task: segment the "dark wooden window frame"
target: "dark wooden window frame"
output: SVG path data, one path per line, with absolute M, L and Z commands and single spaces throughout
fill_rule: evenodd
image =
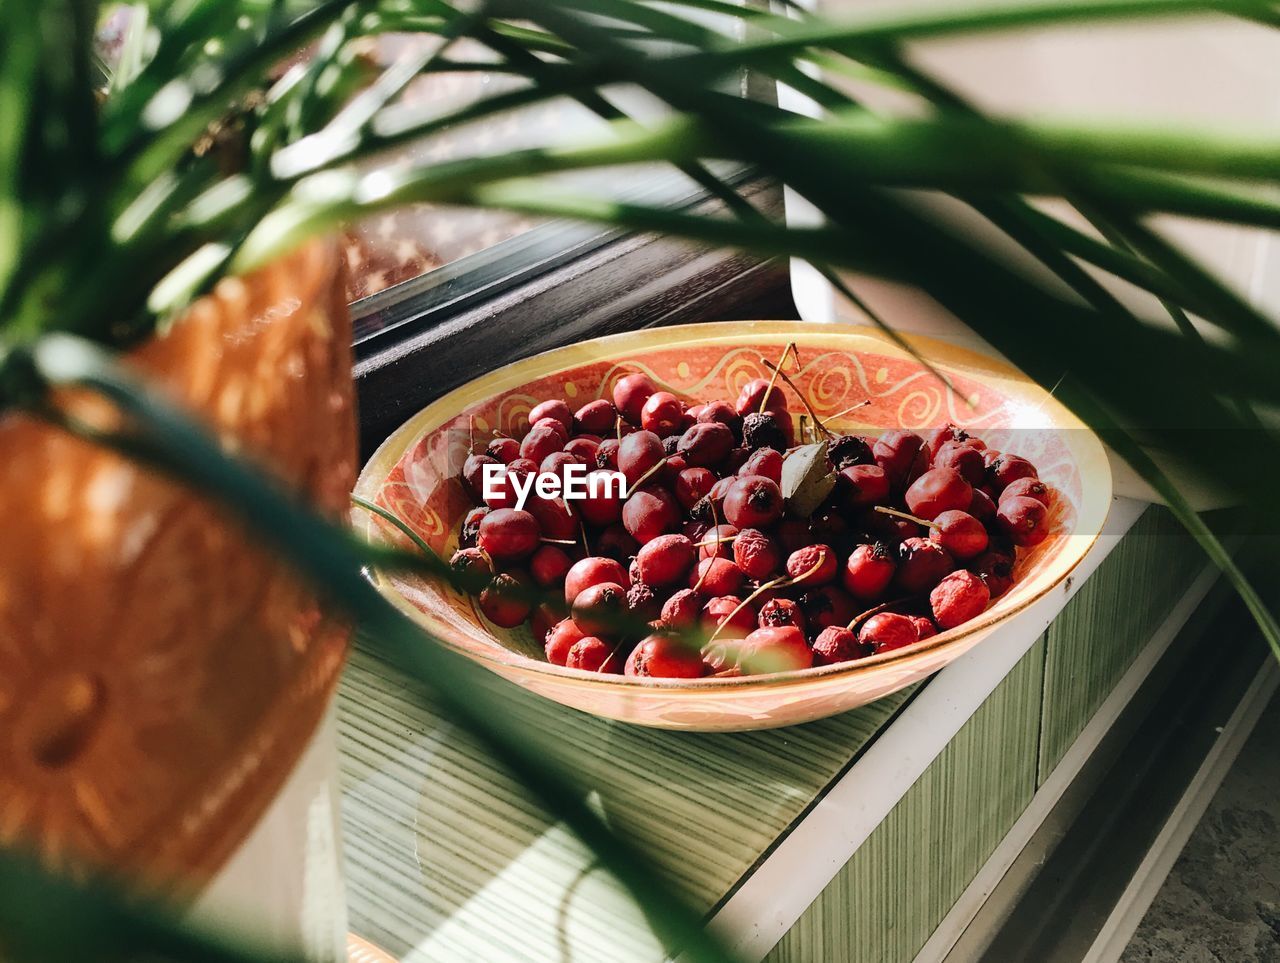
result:
M 519 265 L 510 276 L 497 273 L 486 284 L 463 287 L 456 299 L 440 299 L 437 278 L 429 295 L 415 295 L 413 283 L 355 306 L 358 321 L 378 312 L 370 334 L 357 342 L 356 378 L 360 404 L 362 452 L 367 457 L 389 433 L 437 396 L 487 371 L 535 353 L 596 336 L 644 327 L 740 317 L 749 314 L 786 316 L 790 302 L 785 263 L 765 262 L 732 250 L 706 248 L 654 235 L 585 234 L 539 263 Z M 741 176 L 736 186 L 740 194 L 772 218 L 781 217 L 782 191 L 762 178 Z M 724 214 L 723 203 L 703 195 L 681 206 L 706 215 Z

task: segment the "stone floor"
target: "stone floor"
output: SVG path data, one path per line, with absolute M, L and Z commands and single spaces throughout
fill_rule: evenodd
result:
M 1280 758 L 1280 696 L 1272 700 L 1122 956 L 1122 963 L 1280 963 Z

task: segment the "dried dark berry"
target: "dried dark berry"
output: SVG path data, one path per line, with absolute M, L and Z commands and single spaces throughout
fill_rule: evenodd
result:
M 784 452 L 788 449 L 788 437 L 777 417 L 769 413 L 752 412 L 744 417 L 743 424 L 743 437 L 745 445 L 752 450 L 765 447 Z
M 659 618 L 661 611 L 661 603 L 656 594 L 651 587 L 643 582 L 634 582 L 627 593 L 627 609 L 637 618 L 647 622 Z
M 875 463 L 870 444 L 860 436 L 850 434 L 837 437 L 829 446 L 829 456 L 837 470 L 856 465 L 869 465 Z

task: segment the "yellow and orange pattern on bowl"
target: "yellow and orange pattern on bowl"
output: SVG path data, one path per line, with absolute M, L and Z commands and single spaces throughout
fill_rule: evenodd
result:
M 609 394 L 619 378 L 639 370 L 685 400 L 733 399 L 745 382 L 771 374 L 764 361 L 777 359 L 788 340 L 799 344 L 800 368 L 788 373 L 818 415 L 832 427 L 874 435 L 894 427 L 922 431 L 952 422 L 977 434 L 992 447 L 1028 457 L 1057 492 L 1048 539 L 1019 556 L 1016 585 L 977 620 L 906 649 L 852 663 L 762 676 L 692 680 L 643 680 L 597 675 L 547 664 L 528 629 L 504 630 L 487 623 L 472 600 L 445 585 L 414 577 L 383 578 L 382 589 L 436 635 L 515 682 L 565 704 L 594 713 L 646 725 L 705 730 L 757 728 L 805 722 L 872 701 L 936 671 L 1059 582 L 1083 556 L 1102 527 L 1110 497 L 1110 474 L 1098 439 L 1044 391 L 1002 362 L 935 341 L 914 339 L 914 350 L 948 376 L 950 388 L 908 353 L 871 329 L 795 322 L 738 322 L 657 329 L 606 338 L 545 353 L 499 370 L 450 392 L 409 421 L 382 446 L 363 471 L 356 491 L 402 517 L 436 551 L 446 556 L 456 549 L 459 523 L 472 504 L 458 477 L 471 440 L 489 437 L 494 430 L 517 437 L 528 428 L 528 413 L 538 402 L 563 396 L 573 408 Z M 356 512 L 356 525 L 371 535 L 393 541 L 401 537 L 385 523 Z

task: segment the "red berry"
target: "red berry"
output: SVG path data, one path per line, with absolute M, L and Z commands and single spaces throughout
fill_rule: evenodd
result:
M 1034 546 L 1044 540 L 1048 534 L 1048 511 L 1042 503 L 1030 497 L 1016 495 L 1011 497 L 1001 499 L 997 512 L 997 521 L 1002 531 L 1018 546 Z
M 527 509 L 534 517 L 538 523 L 541 534 L 544 538 L 562 540 L 573 540 L 579 535 L 578 519 L 563 498 L 557 497 L 548 498 L 532 495 L 527 501 Z
M 609 437 L 602 441 L 596 451 L 594 462 L 598 469 L 618 470 L 618 455 L 621 442 L 616 438 Z
M 858 607 L 849 594 L 833 585 L 827 585 L 808 592 L 801 596 L 799 603 L 809 631 L 820 630 L 832 625 L 844 625 L 851 621 L 857 613 Z
M 722 510 L 723 503 L 736 479 L 732 476 L 719 479 L 708 494 L 708 499 L 715 504 L 718 510 Z
M 691 588 L 700 583 L 700 588 L 708 594 L 714 596 L 733 595 L 743 586 L 744 575 L 734 562 L 726 558 L 707 558 L 699 561 L 689 576 L 689 584 Z
M 676 477 L 674 491 L 677 500 L 684 509 L 688 510 L 711 491 L 717 480 L 715 474 L 705 467 L 691 467 L 680 471 Z
M 860 512 L 853 520 L 855 528 L 865 533 L 869 540 L 880 540 L 896 545 L 905 539 L 922 535 L 922 527 L 916 523 L 907 519 L 889 515 L 872 509 L 867 509 Z
M 562 548 L 552 545 L 542 545 L 533 555 L 529 564 L 530 572 L 535 583 L 542 588 L 549 588 L 560 585 L 573 564 L 573 560 Z
M 839 494 L 850 508 L 860 508 L 888 502 L 890 491 L 889 478 L 880 466 L 858 464 L 841 469 L 837 476 Z
M 639 544 L 626 530 L 619 522 L 608 526 L 594 539 L 594 548 L 597 555 L 615 560 L 621 563 L 635 555 L 639 548 Z
M 785 411 L 788 406 L 780 384 L 775 384 L 771 390 L 767 379 L 755 379 L 746 383 L 742 388 L 734 406 L 738 415 L 744 418 L 763 409 L 778 411 Z M 766 401 L 766 391 L 769 395 Z
M 476 543 L 480 524 L 483 518 L 492 510 L 485 506 L 470 509 L 464 519 L 460 532 L 460 547 L 473 547 Z
M 672 678 L 698 678 L 705 675 L 707 668 L 699 652 L 676 639 L 660 634 L 653 634 L 638 643 L 626 661 L 625 674 L 634 677 Z
M 569 652 L 566 662 L 567 667 L 592 672 L 608 672 L 621 673 L 623 667 L 622 660 L 618 657 L 616 645 L 611 645 L 598 637 L 587 636 L 574 643 Z
M 757 628 L 733 648 L 736 665 L 745 673 L 756 674 L 793 671 L 813 666 L 813 654 L 809 648 L 802 631 L 792 626 Z
M 930 593 L 930 604 L 934 620 L 943 630 L 953 628 L 979 615 L 986 607 L 990 600 L 989 589 L 980 577 L 968 571 L 958 570 L 948 575 L 938 583 Z
M 814 543 L 814 539 L 808 525 L 803 521 L 796 519 L 784 519 L 777 527 L 777 538 L 784 552 L 789 554 L 800 548 Z
M 488 455 L 470 454 L 464 461 L 462 476 L 465 486 L 474 499 L 479 500 L 483 498 L 484 486 L 484 466 L 501 464 L 497 459 Z
M 843 542 L 850 534 L 850 524 L 845 512 L 828 503 L 819 508 L 811 517 L 809 526 L 815 543 L 833 545 Z
M 928 450 L 919 434 L 903 430 L 892 430 L 885 433 L 873 443 L 872 452 L 876 462 L 884 471 L 892 488 L 901 489 L 911 483 L 926 470 L 928 463 Z
M 621 583 L 607 582 L 590 586 L 577 595 L 571 605 L 571 617 L 578 628 L 586 635 L 616 635 L 621 631 L 627 610 L 626 601 L 627 590 Z
M 880 598 L 886 591 L 896 571 L 896 564 L 888 546 L 882 542 L 858 545 L 847 560 L 843 574 L 843 586 L 855 597 L 865 602 Z
M 539 470 L 539 464 L 531 459 L 521 456 L 511 461 L 507 467 L 509 471 L 522 476 L 535 473 Z
M 664 484 L 674 488 L 675 483 L 681 473 L 689 469 L 689 464 L 681 454 L 671 454 L 666 456 L 666 462 L 662 469 L 654 476 Z
M 486 455 L 504 464 L 508 464 L 520 456 L 520 442 L 515 439 L 501 436 L 490 441 L 486 449 Z
M 780 545 L 771 537 L 759 529 L 747 528 L 738 533 L 732 544 L 733 558 L 738 567 L 747 577 L 759 581 L 763 581 L 773 576 L 782 564 L 782 551 Z
M 729 558 L 733 556 L 733 543 L 739 533 L 737 529 L 731 525 L 721 524 L 712 527 L 705 532 L 700 542 L 705 543 L 699 545 L 699 559 L 716 557 Z
M 681 520 L 676 500 L 663 488 L 649 487 L 633 493 L 625 502 L 622 509 L 622 522 L 629 533 L 642 545 L 676 528 Z
M 899 563 L 894 582 L 901 591 L 911 595 L 923 594 L 931 589 L 955 568 L 954 560 L 943 547 L 928 539 L 913 536 L 902 543 L 899 550 Z
M 971 485 L 979 485 L 984 482 L 985 468 L 981 452 L 967 444 L 956 442 L 948 442 L 939 449 L 932 462 L 933 468 L 952 468 Z
M 908 616 L 917 628 L 918 640 L 921 641 L 930 638 L 938 634 L 938 630 L 931 619 L 925 616 Z
M 651 395 L 655 393 L 656 388 L 652 381 L 645 375 L 637 373 L 625 376 L 616 383 L 612 393 L 613 403 L 624 419 L 634 425 L 639 425 L 641 421 L 641 410 Z
M 972 502 L 972 488 L 956 470 L 948 468 L 934 468 L 922 474 L 906 491 L 905 500 L 910 513 L 931 520 L 947 510 L 966 510 Z
M 626 476 L 628 486 L 632 486 L 665 457 L 662 441 L 659 436 L 649 431 L 638 431 L 624 438 L 619 446 L 617 460 L 618 469 Z
M 715 400 L 699 407 L 697 411 L 690 409 L 689 414 L 693 416 L 696 422 L 703 423 L 719 423 L 727 427 L 735 438 L 741 433 L 742 419 L 736 412 L 733 406 L 723 400 Z
M 880 613 L 869 618 L 861 626 L 858 633 L 858 641 L 865 646 L 872 646 L 878 652 L 890 651 L 913 644 L 919 640 L 917 628 L 910 617 L 894 613 Z
M 673 629 L 687 629 L 695 625 L 699 620 L 707 600 L 706 596 L 690 589 L 680 589 L 671 595 L 664 604 L 661 611 L 661 620 Z
M 755 613 L 747 606 L 741 606 L 742 600 L 733 594 L 709 599 L 704 606 L 701 615 L 701 621 L 705 629 L 709 634 L 719 629 L 719 638 L 743 638 L 756 627 Z
M 815 665 L 830 665 L 863 657 L 869 651 L 859 642 L 855 633 L 843 626 L 832 625 L 825 628 L 818 635 L 813 645 L 813 656 Z
M 794 584 L 801 584 L 807 588 L 825 585 L 834 581 L 839 571 L 839 567 L 835 553 L 830 546 L 823 544 L 815 544 L 798 549 L 789 556 L 786 563 L 786 571 Z
M 567 616 L 567 609 L 556 599 L 552 603 L 545 602 L 535 607 L 530 619 L 532 635 L 536 639 L 546 639 L 552 628 Z
M 514 508 L 517 503 L 518 499 L 512 479 L 518 475 L 523 477 L 525 473 L 513 471 L 508 465 L 507 470 L 496 478 L 491 484 L 489 493 L 483 494 L 484 490 L 482 489 L 482 497 L 486 506 L 494 510 Z
M 556 420 L 549 423 L 536 425 L 525 436 L 521 443 L 521 456 L 527 458 L 539 464 L 549 455 L 562 449 L 567 440 L 567 436 L 563 433 L 563 429 Z M 561 427 L 558 432 L 554 426 Z
M 566 618 L 554 625 L 545 636 L 544 649 L 548 661 L 557 665 L 565 665 L 572 646 L 584 636 L 571 619 Z
M 651 394 L 642 407 L 640 424 L 643 429 L 663 437 L 676 433 L 681 426 L 684 415 L 684 409 L 678 398 L 669 392 L 659 391 Z
M 539 526 L 534 516 L 528 512 L 509 508 L 501 508 L 488 513 L 481 522 L 478 537 L 478 546 L 496 560 L 507 561 L 523 558 L 529 555 L 538 547 L 540 536 Z
M 641 581 L 652 586 L 665 586 L 682 581 L 694 562 L 696 553 L 693 543 L 682 534 L 669 534 L 659 536 L 641 547 L 636 557 L 636 563 Z
M 743 466 L 748 460 L 752 453 L 750 449 L 744 446 L 732 448 L 719 470 L 728 475 L 738 474 Z
M 494 574 L 492 561 L 485 551 L 474 548 L 464 548 L 454 553 L 450 560 L 451 571 L 457 576 L 464 589 L 471 592 L 480 591 Z
M 763 476 L 738 477 L 730 486 L 724 500 L 724 513 L 729 522 L 738 528 L 766 528 L 781 518 L 784 506 L 782 493 L 777 483 Z
M 562 444 L 567 442 L 570 436 L 570 427 L 565 424 L 561 419 L 554 417 L 543 417 L 536 420 L 531 420 L 530 430 L 537 429 L 547 430 L 553 432 L 560 437 Z
M 1014 564 L 1013 560 L 1003 553 L 989 550 L 971 563 L 971 570 L 981 578 L 986 585 L 992 598 L 998 597 L 1006 592 L 1012 585 Z
M 975 557 L 985 551 L 989 543 L 989 537 L 983 524 L 965 511 L 950 510 L 941 513 L 934 519 L 935 527 L 931 531 L 930 537 L 957 559 L 964 560 Z
M 596 466 L 596 461 L 601 441 L 595 438 L 584 436 L 579 436 L 568 441 L 563 450 L 579 459 L 581 463 L 591 466 Z
M 733 447 L 733 435 L 729 428 L 718 422 L 704 422 L 693 425 L 681 436 L 677 446 L 677 452 L 692 466 L 707 467 L 719 464 L 726 458 Z
M 529 421 L 531 425 L 535 425 L 545 418 L 551 418 L 561 423 L 567 432 L 573 431 L 573 412 L 565 402 L 557 399 L 545 401 L 535 406 L 529 413 Z
M 739 476 L 758 475 L 769 478 L 780 485 L 783 463 L 783 455 L 778 451 L 772 448 L 764 447 L 751 452 L 737 472 Z
M 963 430 L 953 424 L 949 423 L 941 428 L 934 429 L 925 436 L 925 440 L 928 456 L 931 461 L 936 458 L 943 446 L 951 442 L 964 443 L 971 437 Z
M 994 521 L 996 513 L 996 504 L 983 489 L 974 487 L 972 500 L 967 512 L 984 523 Z
M 1014 480 L 1000 492 L 1000 501 L 1003 502 L 1007 498 L 1018 496 L 1031 498 L 1040 502 L 1047 508 L 1051 507 L 1053 502 L 1053 492 L 1038 478 L 1028 476 Z
M 564 595 L 566 603 L 570 604 L 583 592 L 594 585 L 611 583 L 629 586 L 629 577 L 620 562 L 614 559 L 598 556 L 590 556 L 575 563 L 566 574 L 564 585 Z
M 480 609 L 491 622 L 503 628 L 512 628 L 524 622 L 533 610 L 532 598 L 533 590 L 526 575 L 515 571 L 509 571 L 497 575 L 481 593 L 478 600 Z
M 614 431 L 617 415 L 617 410 L 611 402 L 602 398 L 588 403 L 580 408 L 574 415 L 576 431 L 589 433 L 602 436 L 610 434 Z
M 799 605 L 794 600 L 786 598 L 772 598 L 762 605 L 759 611 L 757 619 L 759 627 L 793 626 L 804 632 L 806 624 L 804 615 Z
M 610 525 L 620 520 L 622 511 L 623 499 L 619 491 L 620 487 L 609 470 L 598 469 L 587 474 L 585 481 L 587 488 L 587 496 L 576 501 L 575 510 L 590 524 L 601 526 Z
M 1007 486 L 1018 479 L 1026 477 L 1037 477 L 1038 474 L 1033 464 L 1027 460 L 1018 456 L 1004 453 L 988 462 L 987 469 L 987 480 L 998 493 Z

